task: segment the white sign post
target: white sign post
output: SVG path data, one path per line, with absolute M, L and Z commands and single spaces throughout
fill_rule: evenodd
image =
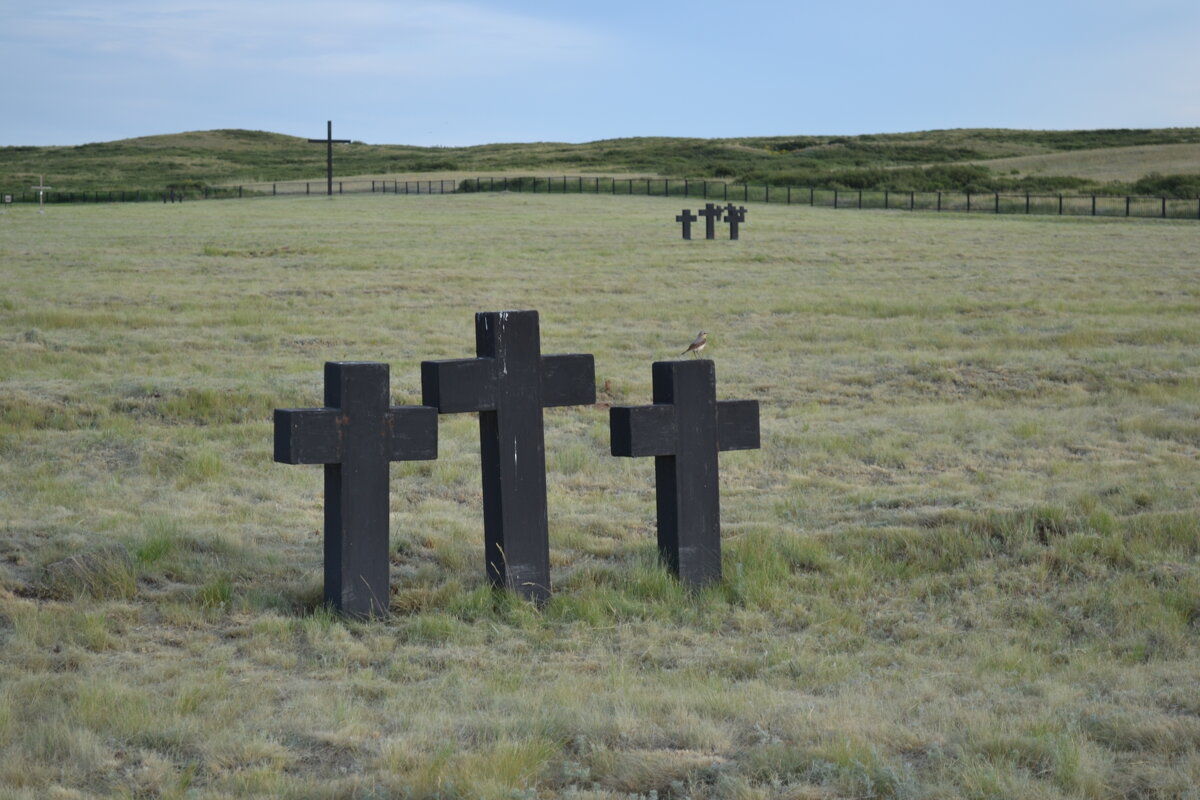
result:
M 39 185 L 30 187 L 38 191 L 39 205 L 39 213 L 44 213 L 44 192 L 52 188 L 44 185 L 44 175 L 39 175 Z

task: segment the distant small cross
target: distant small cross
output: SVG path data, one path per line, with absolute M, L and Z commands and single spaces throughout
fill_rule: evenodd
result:
M 44 192 L 53 188 L 45 185 L 44 175 L 39 175 L 39 185 L 31 187 L 33 189 L 38 191 L 39 205 L 39 213 L 44 213 Z
M 387 615 L 389 602 L 389 461 L 436 459 L 438 409 L 422 406 L 390 406 L 388 364 L 373 362 L 327 362 L 325 366 L 325 408 L 274 410 L 274 460 L 287 464 L 325 464 L 324 594 L 326 603 L 349 616 L 364 618 Z
M 739 240 L 738 227 L 739 223 L 745 222 L 746 211 L 745 207 L 736 207 L 731 203 L 724 208 L 725 214 L 725 221 L 729 223 L 730 227 L 730 240 Z
M 541 355 L 538 312 L 530 310 L 476 313 L 476 345 L 478 358 L 422 362 L 423 403 L 437 408 L 440 413 L 479 412 L 486 570 L 493 585 L 514 590 L 540 603 L 550 596 L 549 550 L 543 407 L 595 404 L 594 358 L 589 354 Z
M 756 449 L 760 446 L 758 401 L 716 401 L 715 365 L 708 359 L 654 362 L 652 366 L 654 404 L 649 406 L 615 406 L 610 408 L 611 455 L 628 457 L 655 456 L 658 546 L 662 559 L 687 586 L 698 587 L 719 581 L 721 573 L 718 451 Z
M 707 203 L 704 208 L 698 212 L 701 216 L 705 217 L 705 224 L 706 240 L 711 240 L 715 239 L 715 223 L 721 219 L 722 212 L 721 208 L 711 203 Z
M 682 223 L 682 238 L 685 240 L 691 240 L 691 223 L 697 221 L 698 217 L 692 214 L 689 209 L 684 209 L 681 215 L 676 216 L 675 221 Z
M 332 120 L 327 121 L 327 137 L 324 139 L 309 139 L 308 143 L 326 143 L 327 147 L 327 192 L 330 197 L 333 193 L 332 189 L 333 165 L 333 143 L 351 143 L 349 139 L 337 140 L 333 139 L 332 134 Z

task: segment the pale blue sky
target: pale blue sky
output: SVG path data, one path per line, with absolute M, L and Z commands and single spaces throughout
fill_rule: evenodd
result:
M 775 1 L 484 0 L 450 3 L 396 0 L 0 0 L 0 145 L 65 145 L 212 128 L 246 128 L 319 138 L 332 118 L 335 136 L 376 143 L 450 146 L 515 141 L 579 141 L 649 135 L 713 137 L 803 134 L 852 134 L 966 127 L 1065 128 L 1200 126 L 1200 0 L 1011 0 L 1005 3 L 933 0 Z

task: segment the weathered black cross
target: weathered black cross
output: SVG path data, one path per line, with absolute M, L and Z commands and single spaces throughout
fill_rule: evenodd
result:
M 706 218 L 705 226 L 706 236 L 706 240 L 711 240 L 715 239 L 715 223 L 721 219 L 722 213 L 721 208 L 711 203 L 707 203 L 704 208 L 697 213 Z
M 698 217 L 690 213 L 690 209 L 684 209 L 681 215 L 676 216 L 675 221 L 682 223 L 682 238 L 685 240 L 691 240 L 691 223 L 697 221 Z
M 324 139 L 309 139 L 308 143 L 326 143 L 327 147 L 327 192 L 329 196 L 333 195 L 332 187 L 333 167 L 333 143 L 351 143 L 348 139 L 338 140 L 332 139 L 332 120 L 327 122 L 327 137 Z
M 534 311 L 477 312 L 476 317 L 476 342 L 478 358 L 422 362 L 423 402 L 443 413 L 479 412 L 486 571 L 493 585 L 509 588 L 539 603 L 550 597 L 548 525 L 543 420 L 543 407 L 595 404 L 594 358 L 591 354 L 541 355 L 538 312 Z
M 745 217 L 746 211 L 745 207 L 736 207 L 731 203 L 724 208 L 726 214 L 725 219 L 730 225 L 730 240 L 739 240 L 738 224 L 745 221 Z
M 325 408 L 274 410 L 274 461 L 292 464 L 325 464 L 324 602 L 352 617 L 386 616 L 389 602 L 389 461 L 436 459 L 438 409 L 424 406 L 389 406 L 389 365 L 373 362 L 327 362 L 325 366 Z
M 718 451 L 760 448 L 758 401 L 716 401 L 715 365 L 708 359 L 655 362 L 652 366 L 654 405 L 637 407 L 615 406 L 610 409 L 611 452 L 615 456 L 655 456 L 658 544 L 661 557 L 687 586 L 698 587 L 719 581 L 721 573 Z

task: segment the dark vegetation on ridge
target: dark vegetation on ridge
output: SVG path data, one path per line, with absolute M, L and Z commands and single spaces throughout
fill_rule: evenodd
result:
M 1030 173 L 988 164 L 991 160 L 1090 151 L 1100 155 L 1121 148 L 1200 144 L 1200 128 L 1058 131 L 968 129 L 853 136 L 783 136 L 733 139 L 629 138 L 574 144 L 551 143 L 495 144 L 455 148 L 354 144 L 336 146 L 337 171 L 340 176 L 451 173 L 601 174 L 634 173 L 665 177 L 714 178 L 746 183 L 856 189 L 1062 192 L 1200 196 L 1200 169 L 1164 175 L 1149 167 L 1134 180 L 1110 181 L 1047 170 Z M 185 188 L 257 182 L 320 179 L 324 176 L 324 147 L 301 138 L 260 131 L 212 130 L 72 146 L 0 148 L 0 189 L 9 192 L 25 190 L 39 174 L 60 191 Z

